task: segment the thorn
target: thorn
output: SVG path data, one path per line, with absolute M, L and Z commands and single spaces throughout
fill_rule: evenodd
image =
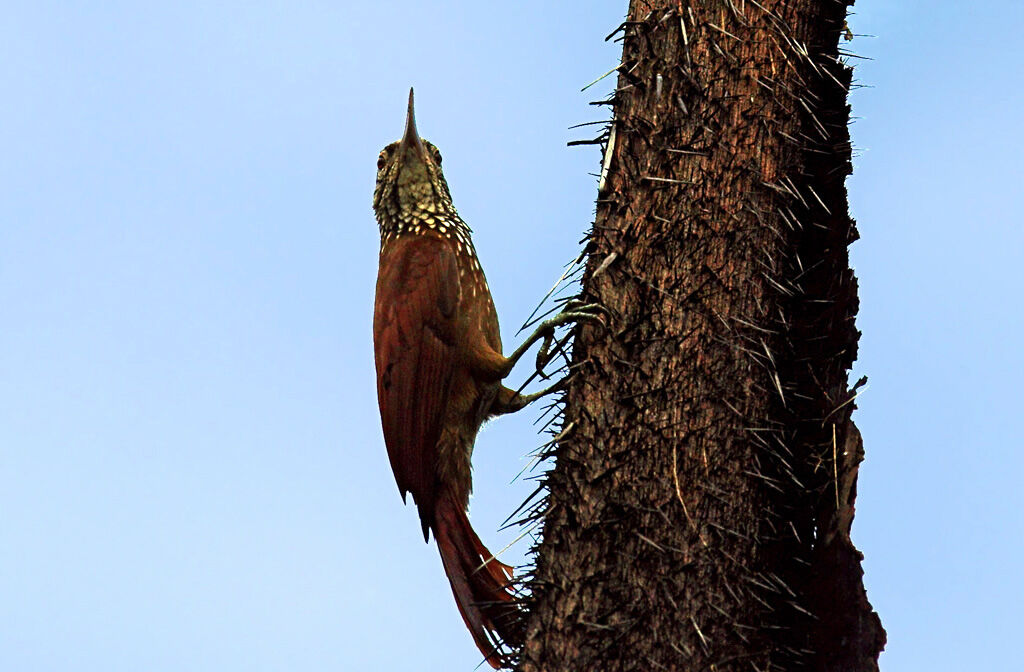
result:
M 594 272 L 591 276 L 591 281 L 602 273 L 616 260 L 618 253 L 614 251 L 609 253 Z

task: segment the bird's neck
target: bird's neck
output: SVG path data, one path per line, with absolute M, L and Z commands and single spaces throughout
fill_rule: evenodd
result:
M 382 247 L 392 240 L 405 236 L 429 236 L 447 239 L 461 251 L 466 250 L 471 254 L 475 254 L 472 242 L 471 229 L 454 210 L 443 211 L 435 207 L 423 207 L 412 210 L 402 210 L 389 217 L 378 217 Z

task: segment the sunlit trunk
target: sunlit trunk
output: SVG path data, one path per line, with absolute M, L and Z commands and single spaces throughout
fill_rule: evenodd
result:
M 846 95 L 852 74 L 839 57 L 847 2 L 824 0 L 709 0 L 634 2 L 620 31 L 623 49 L 594 227 L 590 235 L 582 298 L 610 309 L 609 329 L 582 326 L 573 354 L 579 369 L 566 398 L 563 437 L 557 447 L 536 567 L 520 669 L 529 672 L 644 670 L 875 670 L 885 634 L 862 589 L 860 556 L 849 540 L 861 443 L 850 417 L 856 392 L 846 377 L 857 352 L 857 284 L 848 263 L 847 246 L 858 237 L 848 211 L 844 180 L 851 170 Z

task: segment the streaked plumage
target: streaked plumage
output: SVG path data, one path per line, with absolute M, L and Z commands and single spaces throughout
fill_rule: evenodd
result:
M 419 512 L 425 539 L 433 530 L 459 609 L 479 648 L 495 668 L 500 664 L 499 642 L 518 638 L 515 598 L 509 587 L 511 569 L 493 558 L 472 529 L 466 513 L 471 486 L 471 457 L 477 430 L 488 416 L 501 412 L 516 395 L 499 383 L 512 365 L 502 354 L 497 317 L 487 283 L 473 247 L 470 229 L 456 213 L 440 167 L 441 155 L 433 145 L 420 139 L 415 129 L 411 92 L 405 137 L 381 151 L 373 205 L 380 225 L 381 247 L 375 306 L 374 337 L 378 395 L 386 448 L 402 498 L 411 493 Z

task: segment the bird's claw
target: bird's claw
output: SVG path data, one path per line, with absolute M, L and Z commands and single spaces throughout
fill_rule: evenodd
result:
M 603 325 L 610 313 L 606 308 L 597 303 L 586 304 L 576 301 L 567 302 L 565 307 L 561 312 L 541 323 L 535 333 L 546 332 L 552 334 L 557 327 L 572 323 L 587 322 L 597 322 Z
M 554 356 L 550 349 L 554 339 L 554 333 L 553 330 L 544 336 L 543 340 L 537 354 L 536 361 L 536 372 L 542 378 L 546 380 L 550 377 L 545 373 L 545 369 Z
M 508 359 L 509 372 L 522 355 L 538 340 L 542 342 L 536 361 L 536 370 L 544 379 L 549 378 L 543 371 L 554 355 L 551 349 L 555 339 L 556 328 L 569 324 L 583 322 L 596 322 L 605 325 L 605 318 L 609 315 L 609 311 L 599 304 L 587 304 L 577 301 L 572 301 L 567 303 L 564 309 L 559 313 L 541 323 L 535 330 Z
M 569 376 L 564 376 L 549 386 L 539 391 L 529 394 L 524 394 L 520 393 L 516 394 L 512 401 L 507 404 L 501 412 L 506 413 L 516 412 L 538 400 L 551 394 L 565 389 L 569 380 Z
M 599 303 L 587 303 L 574 299 L 567 302 L 563 308 L 562 312 L 585 313 L 592 313 L 604 316 L 610 316 L 610 311 L 606 307 Z

